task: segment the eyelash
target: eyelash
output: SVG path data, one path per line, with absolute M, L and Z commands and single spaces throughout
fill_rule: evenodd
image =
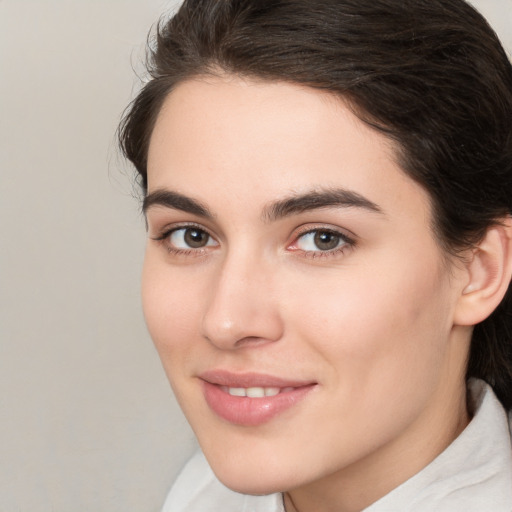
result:
M 356 241 L 339 230 L 323 226 L 313 227 L 314 228 L 309 227 L 298 233 L 295 237 L 291 245 L 296 245 L 299 240 L 307 235 L 310 235 L 314 233 L 319 233 L 332 235 L 338 238 L 341 245 L 332 249 L 322 250 L 321 249 L 309 251 L 298 248 L 292 249 L 293 250 L 302 253 L 303 257 L 314 259 L 319 258 L 329 258 L 338 256 L 355 247 Z
M 178 256 L 201 256 L 205 254 L 208 246 L 197 248 L 192 248 L 186 249 L 174 247 L 170 244 L 169 238 L 174 233 L 181 230 L 195 229 L 206 234 L 211 240 L 216 240 L 205 228 L 200 225 L 192 224 L 185 224 L 183 225 L 176 225 L 171 228 L 165 230 L 159 235 L 152 239 L 161 243 L 170 254 Z
M 294 238 L 293 242 L 286 247 L 290 247 L 297 244 L 300 239 L 308 235 L 315 233 L 323 233 L 337 237 L 341 243 L 341 246 L 325 250 L 305 250 L 298 248 L 292 248 L 292 252 L 301 252 L 303 257 L 314 259 L 317 258 L 327 258 L 337 256 L 356 246 L 355 240 L 338 230 L 321 226 L 313 228 L 309 227 L 298 233 Z M 171 246 L 169 239 L 173 234 L 181 230 L 194 229 L 206 234 L 210 240 L 217 241 L 203 226 L 194 224 L 176 225 L 169 229 L 165 229 L 161 234 L 151 239 L 161 243 L 170 254 L 178 256 L 202 256 L 208 251 L 207 247 L 212 247 L 207 245 L 202 247 L 185 249 Z

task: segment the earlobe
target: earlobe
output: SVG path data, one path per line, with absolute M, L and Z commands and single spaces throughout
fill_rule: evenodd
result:
M 488 229 L 483 239 L 472 252 L 471 258 L 465 263 L 467 271 L 467 281 L 459 298 L 455 311 L 454 324 L 469 326 L 478 324 L 490 315 L 502 300 L 511 282 L 512 270 L 512 217 L 505 217 L 500 224 L 492 226 Z

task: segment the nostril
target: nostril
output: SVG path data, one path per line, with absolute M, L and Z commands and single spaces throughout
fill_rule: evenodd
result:
M 269 341 L 268 339 L 264 339 L 260 337 L 250 336 L 248 336 L 238 340 L 235 345 L 237 346 L 235 347 L 241 348 L 249 346 L 253 346 L 262 345 L 268 343 Z
M 282 336 L 283 329 L 282 324 L 277 308 L 269 307 L 263 307 L 260 302 L 259 309 L 239 308 L 236 315 L 226 319 L 226 312 L 211 310 L 204 316 L 202 329 L 204 338 L 217 347 L 226 350 L 248 347 L 254 347 L 279 340 Z

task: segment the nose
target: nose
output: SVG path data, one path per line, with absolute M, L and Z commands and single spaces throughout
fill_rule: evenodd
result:
M 273 274 L 271 265 L 255 258 L 248 258 L 232 256 L 227 258 L 223 263 L 213 282 L 203 319 L 202 326 L 203 335 L 207 340 L 218 348 L 225 350 L 238 349 L 242 347 L 256 346 L 277 341 L 283 336 L 283 323 L 280 313 L 280 306 L 275 292 Z

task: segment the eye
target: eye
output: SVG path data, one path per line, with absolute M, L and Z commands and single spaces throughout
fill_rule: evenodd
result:
M 293 244 L 292 249 L 297 249 L 306 252 L 330 252 L 352 245 L 352 242 L 343 234 L 332 230 L 322 229 L 316 229 L 307 232 L 297 237 L 296 241 Z
M 174 229 L 165 235 L 165 238 L 167 238 L 170 249 L 184 250 L 193 249 L 199 249 L 210 246 L 216 246 L 217 242 L 205 231 L 196 227 L 186 227 L 182 228 Z

